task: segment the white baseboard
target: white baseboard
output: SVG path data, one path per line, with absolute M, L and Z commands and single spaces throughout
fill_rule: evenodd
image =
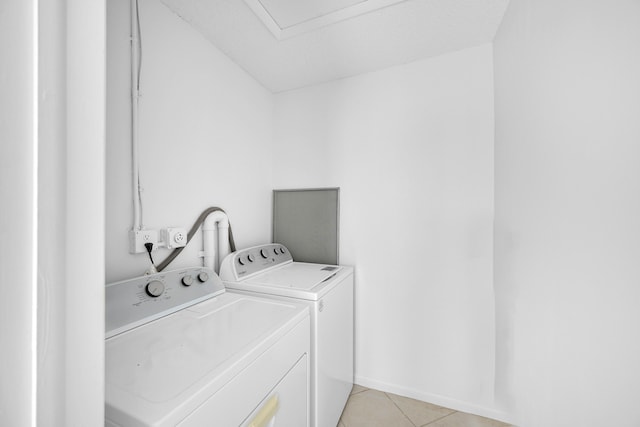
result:
M 507 412 L 498 410 L 494 408 L 490 408 L 440 395 L 422 392 L 417 390 L 356 375 L 354 380 L 356 384 L 366 387 L 423 401 L 455 410 L 489 418 L 511 424 L 513 421 Z

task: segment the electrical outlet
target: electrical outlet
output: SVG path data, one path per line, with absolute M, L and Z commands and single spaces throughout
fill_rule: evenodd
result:
M 147 243 L 153 243 L 153 249 L 151 250 L 156 250 L 158 247 L 158 231 L 153 229 L 145 229 L 141 230 L 129 230 L 129 252 L 133 254 L 134 253 L 147 253 L 147 249 L 144 245 Z
M 187 243 L 187 231 L 183 228 L 174 227 L 172 228 L 161 229 L 161 234 L 164 245 L 169 249 L 184 247 Z

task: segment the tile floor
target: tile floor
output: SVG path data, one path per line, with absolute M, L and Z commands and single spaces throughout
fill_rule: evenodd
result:
M 509 427 L 509 425 L 501 422 L 453 410 L 412 399 L 363 387 L 355 384 L 337 427 L 476 427 Z

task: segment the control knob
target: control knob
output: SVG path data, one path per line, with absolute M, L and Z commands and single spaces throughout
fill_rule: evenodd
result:
M 251 254 L 250 253 L 247 257 L 247 258 L 249 262 L 253 262 L 255 261 L 255 257 Z
M 262 258 L 266 259 L 268 257 L 268 253 L 266 249 L 262 249 L 261 248 L 260 253 L 262 257 Z
M 193 277 L 190 275 L 185 275 L 181 280 L 182 284 L 185 286 L 191 286 L 193 282 Z
M 164 284 L 164 283 L 158 280 L 152 280 L 147 284 L 145 289 L 147 294 L 152 297 L 158 297 L 162 295 L 165 289 Z
M 197 277 L 198 277 L 198 280 L 203 283 L 207 281 L 209 279 L 209 275 L 206 272 L 202 271 L 204 272 L 200 272 Z

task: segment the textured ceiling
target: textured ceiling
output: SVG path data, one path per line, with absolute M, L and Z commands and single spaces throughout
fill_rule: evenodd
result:
M 240 66 L 272 92 L 278 92 L 351 76 L 485 43 L 492 42 L 509 0 L 406 0 L 346 19 L 343 14 L 351 8 L 362 10 L 363 3 L 376 1 L 333 1 L 329 10 L 324 6 L 312 7 L 315 2 L 323 4 L 326 0 L 309 0 L 305 10 L 286 9 L 297 2 L 281 0 L 263 0 L 260 4 L 266 8 L 271 7 L 272 11 L 266 10 L 287 24 L 278 23 L 279 28 L 300 26 L 299 32 L 278 38 L 277 29 L 269 28 L 244 0 L 162 0 L 162 2 L 189 23 Z M 304 26 L 315 19 L 318 25 Z

